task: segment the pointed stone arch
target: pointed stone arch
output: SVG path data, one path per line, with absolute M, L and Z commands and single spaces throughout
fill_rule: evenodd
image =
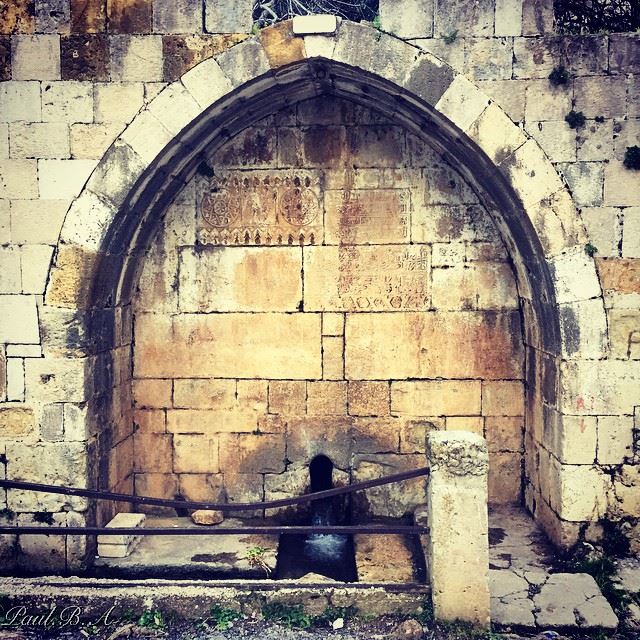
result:
M 87 423 L 94 433 L 108 403 L 112 417 L 125 411 L 101 391 L 117 384 L 113 364 L 119 349 L 126 347 L 126 315 L 139 264 L 160 215 L 197 170 L 205 155 L 251 124 L 290 103 L 328 92 L 375 108 L 426 140 L 487 195 L 486 206 L 491 210 L 515 265 L 525 325 L 527 353 L 527 503 L 557 543 L 569 544 L 579 523 L 601 515 L 595 502 L 591 512 L 576 510 L 564 498 L 563 466 L 555 456 L 563 438 L 563 418 L 577 394 L 565 381 L 576 361 L 602 359 L 607 349 L 605 309 L 593 258 L 585 253 L 586 234 L 569 192 L 540 147 L 475 85 L 437 58 L 404 41 L 362 25 L 343 21 L 334 35 L 293 36 L 291 22 L 280 23 L 202 63 L 171 84 L 143 109 L 110 147 L 67 213 L 49 276 L 40 322 L 46 356 L 68 358 L 75 373 L 68 401 L 88 403 Z M 539 474 L 541 463 L 553 477 Z

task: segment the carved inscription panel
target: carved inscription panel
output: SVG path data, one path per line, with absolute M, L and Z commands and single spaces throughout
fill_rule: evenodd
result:
M 197 185 L 198 239 L 203 244 L 226 245 L 284 245 L 321 243 L 323 238 L 323 215 L 319 174 L 309 171 L 290 170 L 286 171 L 226 171 L 209 179 L 199 178 Z

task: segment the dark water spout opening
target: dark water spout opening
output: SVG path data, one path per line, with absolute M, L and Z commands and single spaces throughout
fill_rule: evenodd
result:
M 350 582 L 358 580 L 352 535 L 320 534 L 307 535 L 282 535 L 280 540 L 276 573 L 279 578 L 297 579 L 309 573 L 319 574 L 339 581 Z M 309 515 L 304 523 L 319 526 L 350 524 L 350 511 L 347 507 L 349 499 L 345 496 L 337 496 L 312 502 Z M 310 489 L 312 493 L 333 488 L 333 463 L 327 456 L 318 455 L 309 464 Z

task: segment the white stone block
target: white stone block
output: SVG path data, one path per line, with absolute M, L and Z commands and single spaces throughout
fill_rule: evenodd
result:
M 59 82 L 43 83 L 42 90 L 42 120 L 46 122 L 56 121 L 69 123 L 86 122 L 93 122 L 93 85 L 89 82 L 63 81 Z
M 640 206 L 640 172 L 627 169 L 622 162 L 612 160 L 607 163 L 604 172 L 604 204 L 608 206 Z
M 526 142 L 527 136 L 496 103 L 489 105 L 469 130 L 469 135 L 494 162 L 498 163 L 507 155 L 512 153 Z
M 113 35 L 111 39 L 111 76 L 114 81 L 161 81 L 163 77 L 163 60 L 162 37 L 155 35 Z
M 178 134 L 181 131 L 202 112 L 202 108 L 180 82 L 176 82 L 166 87 L 149 105 L 148 109 L 162 124 L 167 130 L 174 134 Z
M 60 36 L 56 34 L 40 34 L 38 35 L 14 35 L 12 39 L 12 58 L 11 62 L 12 76 L 13 80 L 60 80 Z
M 322 35 L 308 35 L 304 37 L 305 43 L 305 52 L 307 58 L 311 58 L 320 57 L 328 59 L 332 59 L 335 48 L 336 40 L 334 37 Z
M 70 154 L 69 141 L 69 128 L 66 123 L 58 122 L 48 122 L 46 123 L 12 123 L 10 127 L 10 152 L 12 158 L 69 158 Z
M 38 315 L 35 296 L 21 295 L 0 295 L 0 343 L 31 344 L 40 344 L 39 336 Z
M 253 0 L 205 0 L 205 31 L 209 33 L 249 33 L 252 28 L 252 22 Z
M 7 123 L 0 123 L 0 159 L 9 159 L 9 127 Z
M 6 391 L 7 401 L 12 402 L 24 402 L 25 398 L 25 375 L 24 360 L 20 358 L 7 358 L 6 363 Z
M 122 142 L 126 143 L 139 157 L 149 164 L 153 161 L 166 145 L 172 140 L 173 136 L 159 121 L 150 111 L 146 109 L 136 116 L 136 117 L 123 133 L 120 138 Z
M 598 416 L 598 446 L 597 463 L 605 465 L 619 465 L 632 460 L 633 456 L 633 433 L 634 423 L 633 416 Z
M 629 207 L 623 211 L 624 221 L 622 240 L 622 256 L 626 258 L 640 258 L 640 207 Z
M 202 31 L 203 19 L 203 3 L 190 0 L 154 0 L 153 7 L 153 31 L 156 33 L 168 33 L 172 34 L 183 33 L 199 33 Z
M 37 121 L 41 120 L 40 82 L 32 81 L 0 82 L 0 121 L 4 122 L 27 121 Z
M 214 59 L 208 59 L 193 68 L 182 77 L 181 81 L 189 92 L 204 110 L 220 98 L 230 92 L 232 88 L 231 83 L 218 64 Z
M 39 244 L 56 244 L 64 218 L 69 206 L 69 200 L 12 200 L 11 205 L 11 241 L 20 244 L 28 243 Z
M 76 358 L 49 357 L 41 359 L 26 359 L 25 364 L 25 372 L 27 384 L 27 401 L 36 400 L 41 403 L 74 402 L 82 402 L 86 400 L 85 377 L 87 366 L 87 360 L 83 358 Z
M 598 437 L 597 420 L 594 416 L 566 416 L 561 417 L 561 423 L 558 427 L 558 447 L 554 452 L 561 462 L 568 464 L 584 464 L 591 465 L 595 463 Z
M 593 358 L 598 359 L 606 356 L 608 347 L 607 332 L 607 320 L 602 299 L 599 297 L 594 299 L 570 303 L 559 304 L 560 316 L 560 325 L 565 357 Z
M 466 132 L 480 115 L 489 105 L 489 98 L 462 75 L 457 75 L 440 99 L 436 105 L 436 109 L 455 124 L 461 131 Z
M 100 159 L 124 128 L 125 124 L 121 122 L 113 123 L 101 123 L 85 124 L 79 123 L 71 125 L 70 136 L 70 146 L 71 154 L 74 159 Z
M 433 17 L 434 8 L 432 0 L 380 0 L 379 11 L 381 27 L 385 32 L 392 33 L 402 39 L 431 37 L 433 33 Z
M 24 345 L 12 344 L 6 346 L 6 356 L 9 357 L 32 358 L 38 358 L 42 356 L 42 347 L 39 345 Z
M 10 242 L 11 238 L 11 216 L 10 201 L 6 199 L 0 199 L 0 244 L 5 244 Z
M 584 247 L 579 246 L 562 255 L 556 256 L 548 261 L 550 266 L 556 287 L 556 303 L 573 302 L 595 298 L 601 295 L 601 289 L 593 258 L 587 255 Z
M 9 246 L 0 247 L 0 294 L 13 293 L 11 294 L 21 293 L 21 284 L 20 261 L 19 259 L 20 251 L 19 247 Z
M 495 36 L 519 36 L 522 32 L 522 4 L 521 0 L 496 0 L 495 13 Z
M 96 165 L 97 160 L 42 160 L 38 162 L 39 186 L 40 197 L 44 199 L 59 200 L 75 198 L 80 192 Z
M 22 246 L 21 251 L 22 281 L 22 291 L 26 294 L 44 294 L 49 270 L 53 254 L 54 246 L 31 244 Z
M 95 83 L 95 122 L 120 122 L 129 123 L 142 107 L 144 103 L 144 85 L 138 82 Z
M 68 214 L 70 223 L 64 226 L 59 239 L 66 244 L 73 245 L 96 251 L 100 248 L 103 239 L 116 212 L 114 207 L 101 199 L 87 188 L 72 204 Z
M 599 206 L 603 204 L 604 163 L 594 162 L 574 162 L 559 164 L 558 167 L 566 179 L 573 196 L 575 203 L 579 206 Z
M 581 209 L 581 215 L 586 228 L 589 243 L 597 248 L 596 257 L 618 257 L 618 250 L 622 234 L 622 218 L 620 209 L 609 207 L 585 207 Z M 625 224 L 627 220 L 627 215 L 632 209 L 627 209 L 624 213 Z M 638 233 L 640 238 L 640 227 Z
M 334 34 L 337 28 L 337 17 L 334 15 L 319 15 L 297 16 L 294 17 L 292 22 L 293 34 L 299 36 L 303 35 L 324 34 Z
M 146 518 L 145 514 L 137 513 L 123 513 L 117 514 L 106 526 L 108 528 L 143 528 Z M 129 545 L 140 537 L 129 534 L 119 534 L 117 535 L 100 535 L 97 539 L 99 545 Z
M 0 198 L 9 198 L 13 199 L 30 198 L 38 198 L 37 179 L 37 165 L 35 160 L 28 160 L 0 160 Z
M 575 131 L 570 128 L 564 120 L 561 121 L 550 120 L 538 122 L 532 121 L 527 122 L 527 131 L 537 142 L 550 159 L 554 162 L 575 162 L 576 158 L 576 136 Z

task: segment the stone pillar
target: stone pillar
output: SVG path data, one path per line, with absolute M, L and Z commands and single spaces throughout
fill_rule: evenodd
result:
M 487 490 L 488 454 L 485 440 L 476 434 L 462 431 L 435 431 L 428 434 L 427 455 L 431 470 L 428 486 L 428 523 L 430 530 L 428 548 L 428 561 L 435 618 L 443 620 L 463 620 L 482 625 L 489 625 L 490 619 Z

